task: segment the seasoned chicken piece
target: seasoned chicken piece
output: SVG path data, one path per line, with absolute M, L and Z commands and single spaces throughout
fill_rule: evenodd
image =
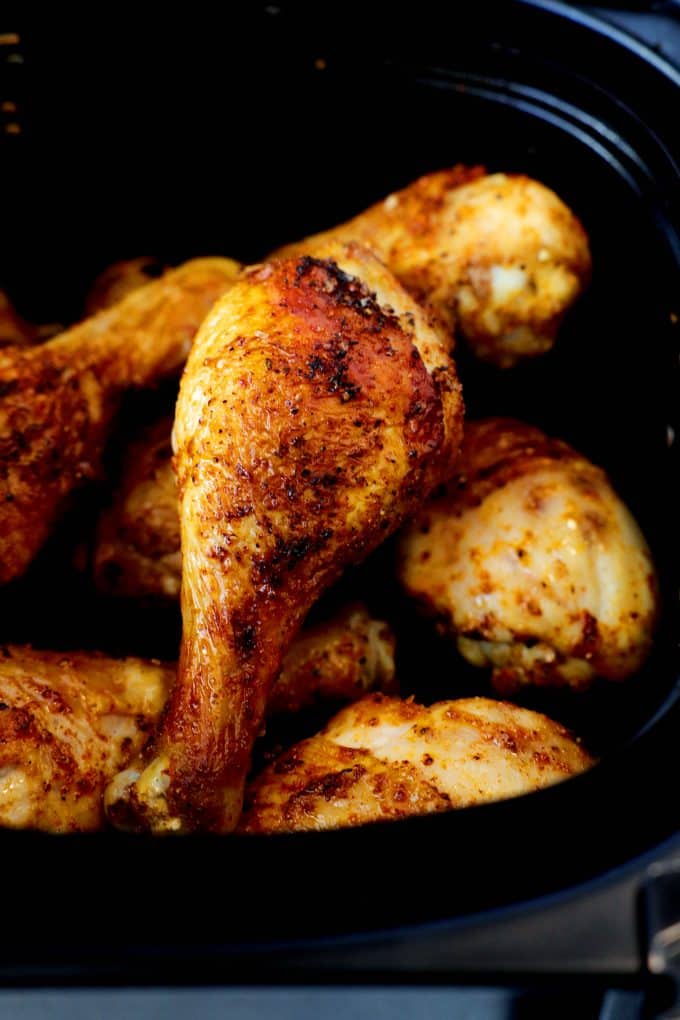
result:
M 267 715 L 294 713 L 320 700 L 353 702 L 372 690 L 392 692 L 396 689 L 394 656 L 395 640 L 388 624 L 372 617 L 363 605 L 356 603 L 347 607 L 330 619 L 302 628 L 284 656 L 281 670 L 272 690 L 267 706 Z
M 160 714 L 175 674 L 172 667 L 132 658 L 117 660 L 93 653 L 62 653 L 38 651 L 23 647 L 2 648 L 0 656 L 0 825 L 16 828 L 37 828 L 55 832 L 98 829 L 104 824 L 103 793 L 107 781 L 141 749 Z
M 459 650 L 472 665 L 492 667 L 495 688 L 507 694 L 524 684 L 588 686 L 596 675 L 618 681 L 637 671 L 648 652 L 657 614 L 657 584 L 649 550 L 637 525 L 612 488 L 604 472 L 562 441 L 548 438 L 536 428 L 512 420 L 490 419 L 468 423 L 456 473 L 444 492 L 426 505 L 401 534 L 399 574 L 404 587 L 457 638 Z
M 341 226 L 281 249 L 279 256 L 313 252 L 331 238 L 343 241 L 355 240 L 373 249 L 415 298 L 435 311 L 449 329 L 459 329 L 477 357 L 505 368 L 522 359 L 540 354 L 552 348 L 561 319 L 589 279 L 591 263 L 587 237 L 578 219 L 551 190 L 523 175 L 486 174 L 483 168 L 458 166 L 424 176 Z
M 141 750 L 158 720 L 175 676 L 175 666 L 136 658 L 112 659 L 92 652 L 63 653 L 39 651 L 24 647 L 0 648 L 0 825 L 18 828 L 36 828 L 54 832 L 96 830 L 105 824 L 103 796 L 105 784 Z M 373 690 L 394 689 L 394 639 L 386 624 L 372 618 L 362 606 L 353 606 L 326 623 L 307 629 L 292 645 L 284 660 L 267 709 L 270 716 L 294 711 L 319 699 L 354 700 Z
M 179 509 L 177 487 L 173 469 L 171 439 L 172 419 L 163 419 L 150 427 L 131 445 L 126 453 L 119 487 L 112 505 L 103 513 L 98 529 L 94 559 L 94 574 L 97 587 L 112 595 L 131 597 L 151 596 L 174 600 L 179 599 L 181 571 Z
M 455 321 L 481 357 L 508 366 L 521 357 L 550 348 L 563 313 L 582 288 L 591 268 L 587 240 L 578 221 L 552 192 L 529 178 L 499 174 L 485 175 L 483 168 L 456 167 L 426 176 L 339 227 L 283 249 L 284 253 L 302 252 L 326 243 L 327 238 L 357 239 L 373 248 L 417 299 L 429 303 L 452 329 Z M 124 469 L 120 494 L 102 522 L 95 560 L 96 583 L 104 590 L 120 595 L 176 597 L 180 587 L 179 528 L 173 516 L 174 485 L 170 449 L 160 423 L 133 447 Z M 132 267 L 125 281 L 135 282 L 137 262 L 144 271 L 146 259 L 111 267 L 110 273 Z
M 594 762 L 564 727 L 537 713 L 481 697 L 438 703 L 428 708 L 416 703 L 374 694 L 342 710 L 319 734 L 296 745 L 266 768 L 248 787 L 240 831 L 251 833 L 325 829 L 448 810 L 512 797 L 553 784 L 589 768 Z
M 162 596 L 174 600 L 179 598 L 181 574 L 178 495 L 171 457 L 170 435 L 172 422 L 166 419 L 155 424 L 129 449 L 121 489 L 113 506 L 103 515 L 95 557 L 95 574 L 99 587 L 111 594 L 131 597 Z M 285 656 L 281 673 L 270 698 L 268 713 L 294 712 L 318 699 L 354 700 L 371 689 L 391 690 L 394 674 L 394 640 L 386 623 L 372 618 L 364 606 L 358 604 L 347 607 L 333 618 L 302 630 Z
M 238 821 L 251 752 L 282 657 L 312 604 L 349 563 L 362 559 L 389 534 L 439 481 L 455 454 L 461 433 L 462 401 L 446 338 L 375 257 L 358 246 L 332 245 L 316 258 L 303 256 L 252 268 L 213 309 L 199 332 L 183 376 L 173 432 L 180 499 L 183 571 L 181 600 L 184 630 L 177 683 L 151 751 L 113 781 L 107 795 L 111 819 L 123 827 L 148 827 L 156 831 L 231 830 Z
M 22 573 L 47 538 L 67 495 L 78 484 L 96 474 L 102 451 L 122 394 L 127 388 L 147 386 L 182 366 L 198 326 L 216 299 L 231 285 L 240 267 L 229 259 L 203 259 L 190 262 L 134 292 L 117 305 L 85 321 L 46 343 L 32 348 L 10 347 L 0 350 L 0 584 Z
M 86 298 L 85 312 L 89 317 L 116 304 L 135 290 L 162 276 L 170 267 L 154 257 L 147 256 L 116 262 L 107 267 L 95 280 Z

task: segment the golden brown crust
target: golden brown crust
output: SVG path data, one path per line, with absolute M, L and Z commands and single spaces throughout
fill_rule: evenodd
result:
M 171 459 L 171 420 L 163 419 L 152 426 L 128 449 L 120 486 L 114 503 L 104 514 L 100 523 L 94 561 L 96 582 L 102 590 L 118 596 L 178 599 L 181 580 L 181 562 L 178 494 Z M 303 627 L 287 652 L 267 707 L 267 714 L 292 713 L 319 700 L 351 701 L 373 689 L 394 690 L 394 638 L 387 624 L 372 617 L 361 603 L 347 607 L 335 616 L 311 627 Z
M 56 832 L 94 830 L 104 826 L 103 792 L 107 783 L 142 749 L 157 723 L 175 677 L 176 667 L 142 659 L 112 659 L 96 653 L 39 651 L 17 646 L 0 648 L 0 825 Z M 394 690 L 394 639 L 386 624 L 372 618 L 365 608 L 355 604 L 323 624 L 307 629 L 288 649 L 267 710 L 268 716 L 295 711 L 320 699 L 349 702 L 374 689 Z
M 313 252 L 330 241 L 346 243 L 357 242 L 373 250 L 385 263 L 420 304 L 429 304 L 433 281 L 429 273 L 430 251 L 433 241 L 442 230 L 442 218 L 446 213 L 447 198 L 462 187 L 485 177 L 487 172 L 483 166 L 467 167 L 461 164 L 453 167 L 422 176 L 400 191 L 378 202 L 353 218 L 328 230 L 284 246 L 273 253 L 272 257 L 280 258 Z M 436 310 L 450 332 L 455 326 L 452 303 L 446 303 Z
M 551 348 L 563 315 L 589 280 L 591 265 L 587 237 L 579 221 L 551 190 L 523 175 L 486 174 L 483 168 L 458 166 L 426 175 L 343 224 L 280 250 L 278 256 L 312 253 L 330 240 L 359 242 L 373 249 L 418 302 L 428 307 L 448 329 L 460 331 L 477 356 L 501 367 L 510 367 L 521 359 L 538 355 Z
M 159 716 L 174 676 L 174 667 L 130 658 L 117 661 L 95 653 L 54 653 L 22 647 L 6 647 L 0 650 L 0 825 L 18 828 L 37 828 L 55 832 L 94 830 L 104 826 L 103 790 L 110 778 L 142 748 Z
M 183 564 L 182 604 L 184 631 L 178 681 L 153 750 L 154 756 L 128 773 L 109 798 L 112 817 L 120 823 L 175 831 L 196 828 L 227 829 L 236 825 L 252 746 L 280 660 L 310 606 L 348 563 L 364 558 L 441 477 L 442 467 L 458 446 L 462 413 L 460 391 L 444 340 L 378 261 L 358 247 L 332 247 L 332 257 L 292 259 L 250 270 L 208 317 L 193 348 L 182 383 L 175 426 L 176 462 L 181 503 Z
M 232 284 L 237 268 L 231 260 L 206 259 L 193 261 L 129 295 L 122 303 L 81 323 L 45 344 L 30 348 L 8 347 L 0 351 L 0 584 L 22 573 L 48 536 L 66 496 L 76 485 L 98 473 L 101 452 L 124 389 L 148 385 L 181 367 L 198 326 L 215 300 Z
M 238 831 L 250 834 L 318 830 L 354 826 L 373 821 L 394 820 L 415 815 L 447 810 L 452 807 L 449 798 L 437 790 L 412 763 L 384 763 L 365 750 L 342 747 L 320 735 L 302 742 L 276 760 L 264 773 L 247 788 L 244 809 Z
M 239 831 L 255 833 L 331 828 L 458 808 L 514 796 L 553 784 L 590 767 L 594 762 L 565 728 L 542 715 L 509 704 L 478 698 L 438 703 L 430 708 L 375 693 L 341 711 L 318 735 L 300 743 L 267 767 L 249 786 Z
M 648 547 L 631 516 L 612 489 L 604 472 L 562 441 L 547 437 L 534 427 L 507 418 L 468 422 L 455 475 L 405 529 L 399 545 L 399 575 L 407 591 L 438 619 L 443 630 L 456 634 L 460 651 L 472 664 L 492 667 L 494 685 L 505 694 L 523 684 L 587 686 L 598 676 L 621 680 L 639 668 L 649 649 L 658 611 L 657 583 Z
M 352 604 L 330 619 L 301 630 L 284 656 L 281 669 L 272 690 L 267 706 L 267 715 L 293 713 L 320 700 L 343 702 L 355 701 L 373 689 L 389 693 L 396 691 L 394 656 L 395 638 L 385 621 L 374 619 L 362 604 Z

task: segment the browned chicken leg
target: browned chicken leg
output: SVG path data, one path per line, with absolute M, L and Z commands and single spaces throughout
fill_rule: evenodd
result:
M 267 716 L 290 714 L 312 704 L 322 702 L 353 702 L 370 691 L 393 692 L 397 689 L 394 658 L 395 639 L 387 623 L 373 617 L 361 603 L 355 603 L 348 606 L 329 619 L 311 626 L 305 625 L 293 641 L 284 657 L 281 670 L 272 689 L 267 705 Z
M 587 239 L 578 220 L 552 191 L 527 177 L 501 174 L 486 175 L 483 168 L 456 167 L 426 175 L 344 224 L 283 249 L 278 254 L 305 254 L 330 240 L 355 240 L 372 248 L 416 299 L 429 304 L 450 328 L 459 328 L 478 356 L 504 366 L 551 348 L 564 312 L 581 291 L 591 270 Z M 101 522 L 95 559 L 96 583 L 105 591 L 126 596 L 178 597 L 181 577 L 179 525 L 169 445 L 171 422 L 159 423 L 131 447 L 116 500 Z M 145 272 L 162 268 L 147 258 L 111 266 L 99 279 L 92 295 L 99 302 L 137 284 Z
M 238 821 L 252 745 L 260 727 L 271 685 L 284 653 L 309 608 L 346 565 L 360 559 L 384 539 L 439 481 L 455 453 L 461 434 L 462 401 L 445 334 L 435 328 L 377 259 L 361 247 L 334 245 L 316 259 L 304 256 L 251 269 L 210 313 L 197 337 L 182 380 L 174 433 L 181 513 L 183 570 L 182 603 L 184 630 L 177 684 L 150 754 L 114 780 L 107 793 L 110 817 L 121 826 L 165 832 L 233 829 Z
M 144 746 L 165 702 L 174 677 L 174 667 L 134 658 L 115 659 L 89 652 L 60 653 L 21 647 L 3 647 L 0 656 L 0 825 L 15 828 L 36 828 L 57 832 L 100 829 L 104 823 L 103 792 L 106 782 Z
M 344 242 L 355 241 L 370 247 L 416 299 L 433 310 L 448 327 L 459 330 L 478 357 L 504 368 L 551 349 L 564 314 L 588 281 L 591 263 L 587 237 L 578 219 L 551 189 L 523 175 L 485 174 L 484 168 L 459 166 L 424 176 L 345 223 L 280 250 L 279 255 L 311 253 L 331 239 Z
M 403 586 L 436 618 L 442 631 L 455 635 L 460 652 L 474 665 L 492 668 L 494 686 L 507 695 L 525 684 L 589 687 L 597 676 L 621 680 L 638 670 L 649 651 L 658 614 L 657 582 L 650 551 L 635 521 L 612 487 L 604 472 L 562 441 L 548 437 L 536 428 L 514 420 L 490 418 L 468 423 L 456 472 L 443 491 L 425 505 L 403 531 L 400 543 L 399 572 Z
M 202 259 L 189 262 L 157 281 L 131 293 L 124 301 L 72 328 L 51 341 L 33 348 L 10 347 L 0 350 L 0 584 L 22 573 L 48 536 L 66 496 L 79 483 L 96 473 L 102 450 L 123 391 L 131 387 L 148 385 L 182 366 L 196 330 L 210 307 L 233 281 L 240 267 L 229 259 Z
M 326 829 L 455 809 L 512 797 L 548 786 L 588 769 L 594 762 L 563 726 L 536 712 L 485 698 L 470 698 L 443 702 L 427 707 L 376 693 L 342 710 L 320 733 L 298 744 L 272 763 L 249 785 L 244 813 L 239 828 L 244 832 L 261 833 Z

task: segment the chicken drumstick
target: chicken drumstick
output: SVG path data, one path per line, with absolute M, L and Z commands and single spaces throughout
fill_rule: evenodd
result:
M 198 334 L 182 380 L 174 430 L 181 522 L 183 573 L 181 598 L 184 629 L 177 683 L 151 750 L 111 783 L 106 796 L 111 819 L 123 827 L 179 832 L 201 829 L 229 831 L 238 823 L 250 754 L 281 659 L 310 606 L 347 565 L 362 558 L 378 545 L 442 478 L 457 449 L 461 435 L 462 401 L 446 335 L 432 323 L 378 260 L 360 246 L 331 245 L 314 258 L 305 256 L 252 268 L 211 311 Z
M 595 762 L 564 727 L 541 714 L 514 705 L 480 697 L 441 702 L 430 707 L 375 693 L 342 710 L 319 733 L 295 745 L 265 769 L 249 786 L 239 830 L 250 833 L 319 830 L 449 810 L 500 800 L 547 787 L 588 769 Z
M 72 328 L 49 342 L 33 347 L 10 347 L 0 350 L 0 584 L 9 581 L 25 569 L 49 535 L 65 497 L 77 484 L 95 474 L 121 395 L 127 388 L 149 385 L 182 365 L 194 334 L 209 308 L 233 281 L 240 267 L 230 259 L 195 259 L 129 295 L 125 300 Z
M 564 314 L 589 280 L 591 262 L 587 236 L 578 219 L 552 190 L 524 175 L 486 174 L 482 167 L 457 167 L 428 174 L 337 227 L 281 249 L 279 256 L 314 252 L 330 240 L 365 244 L 378 255 L 413 296 L 436 313 L 449 329 L 458 329 L 477 357 L 505 368 L 551 349 Z
M 494 687 L 508 695 L 524 685 L 589 687 L 597 676 L 619 681 L 638 670 L 649 651 L 658 614 L 657 582 L 649 548 L 632 515 L 614 491 L 604 472 L 562 441 L 548 437 L 537 428 L 511 419 L 491 418 L 468 423 L 456 471 L 443 492 L 422 508 L 401 535 L 399 573 L 406 591 L 434 616 L 442 630 L 455 636 L 462 655 L 475 666 L 492 667 Z

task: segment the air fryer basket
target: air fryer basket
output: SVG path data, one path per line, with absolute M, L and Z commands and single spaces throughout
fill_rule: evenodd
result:
M 506 803 L 351 831 L 279 837 L 154 839 L 116 834 L 60 837 L 2 832 L 6 913 L 13 921 L 0 932 L 6 969 L 25 961 L 143 953 L 223 953 L 479 914 L 590 880 L 648 850 L 677 831 L 678 798 L 653 796 L 673 774 L 678 722 L 672 612 L 677 582 L 672 389 L 680 309 L 680 221 L 676 137 L 680 79 L 651 53 L 557 3 L 499 2 L 468 5 L 465 16 L 422 2 L 405 15 L 379 6 L 236 5 L 223 25 L 186 15 L 151 26 L 61 20 L 35 27 L 8 24 L 0 86 L 16 109 L 2 148 L 4 188 L 2 281 L 26 315 L 66 322 L 78 315 L 89 280 L 113 259 L 150 252 L 177 259 L 214 252 L 252 261 L 283 242 L 340 221 L 422 173 L 458 162 L 528 173 L 554 188 L 581 217 L 591 237 L 595 270 L 592 287 L 569 316 L 553 353 L 506 374 L 473 362 L 461 346 L 459 362 L 469 415 L 506 414 L 525 419 L 569 441 L 607 469 L 650 541 L 661 575 L 666 611 L 653 655 L 641 674 L 623 686 L 602 685 L 589 695 L 532 696 L 526 702 L 568 723 L 604 758 L 592 772 L 552 789 Z M 82 516 L 74 516 L 27 576 L 0 594 L 0 638 L 58 647 L 81 646 L 172 656 L 178 621 L 152 609 L 142 617 L 98 599 L 68 565 Z M 402 686 L 430 699 L 483 691 L 483 680 L 410 614 L 389 583 L 389 548 L 343 581 L 343 591 L 360 593 L 396 623 Z M 163 392 L 129 407 L 132 419 L 172 397 Z

